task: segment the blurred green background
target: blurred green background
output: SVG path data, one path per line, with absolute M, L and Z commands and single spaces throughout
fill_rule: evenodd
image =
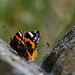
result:
M 1 38 L 7 42 L 9 42 L 9 35 L 7 31 L 3 28 L 3 25 L 4 23 L 9 32 L 12 36 L 13 37 L 16 32 L 20 30 L 24 30 L 26 32 L 37 30 L 39 30 L 40 31 L 42 36 L 41 37 L 39 44 L 39 46 L 37 50 L 38 50 L 38 55 L 35 60 L 34 62 L 38 64 L 40 64 L 40 63 L 45 55 L 52 49 L 55 44 L 70 28 L 75 22 L 75 0 L 0 0 L 0 38 Z M 48 49 L 47 46 L 47 41 L 50 45 L 50 46 Z

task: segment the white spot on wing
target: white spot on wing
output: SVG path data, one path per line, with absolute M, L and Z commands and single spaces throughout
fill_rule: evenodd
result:
M 22 35 L 19 31 L 19 34 L 22 38 Z
M 36 31 L 33 32 L 36 33 Z
M 35 36 L 30 32 L 28 32 L 31 37 Z
M 38 37 L 35 37 L 35 41 L 37 38 Z

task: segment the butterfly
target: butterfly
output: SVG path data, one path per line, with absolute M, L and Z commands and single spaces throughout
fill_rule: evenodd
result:
M 19 56 L 23 57 L 27 60 L 33 61 L 37 55 L 37 50 L 36 50 L 38 47 L 39 40 L 41 36 L 41 35 L 40 31 L 34 31 L 25 33 L 25 32 L 21 30 L 15 34 L 13 38 L 12 37 L 9 43 L 12 48 L 17 52 Z

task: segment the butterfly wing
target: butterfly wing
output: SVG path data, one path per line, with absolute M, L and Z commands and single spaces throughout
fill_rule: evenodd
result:
M 25 57 L 26 57 L 26 48 L 25 44 L 26 42 L 24 36 L 25 35 L 24 31 L 20 30 L 22 31 L 17 32 L 14 36 L 10 41 L 9 43 L 10 45 L 20 56 Z
M 22 31 L 17 32 L 15 36 L 11 39 L 9 43 L 12 48 L 22 57 L 26 58 L 28 60 L 33 61 L 34 59 L 37 55 L 37 51 L 36 50 L 38 46 L 38 42 L 41 35 L 39 31 L 35 31 L 24 33 L 24 31 L 20 30 Z
M 33 32 L 29 32 L 25 33 L 25 37 L 26 45 L 28 56 L 28 57 L 32 62 L 34 59 L 37 55 L 37 51 L 36 50 L 38 46 L 39 39 L 41 36 L 41 35 L 40 31 L 31 31 Z

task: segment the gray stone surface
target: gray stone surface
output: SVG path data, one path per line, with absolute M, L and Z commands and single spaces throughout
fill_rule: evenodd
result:
M 62 37 L 64 38 L 62 38 L 58 41 L 53 49 L 48 53 L 47 53 L 42 62 L 41 67 L 43 70 L 51 74 L 52 75 L 75 75 L 75 25 Z
M 27 62 L 27 61 L 23 59 L 13 52 L 12 53 L 13 50 L 12 49 L 7 43 L 0 39 L 0 75 L 40 75 L 41 72 L 38 70 L 39 68 L 37 65 L 31 62 Z

